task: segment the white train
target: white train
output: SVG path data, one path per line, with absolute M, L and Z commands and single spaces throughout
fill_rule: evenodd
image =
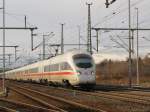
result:
M 51 58 L 47 60 L 37 62 L 26 66 L 9 71 L 6 72 L 6 79 L 20 80 L 27 81 L 32 81 L 40 83 L 59 84 L 63 85 L 82 86 L 86 87 L 85 86 L 89 87 L 95 85 L 96 81 L 95 70 L 95 64 L 93 59 L 91 55 L 85 52 L 75 50 L 77 51 L 71 51 L 66 53 L 62 55 L 59 55 L 55 57 Z

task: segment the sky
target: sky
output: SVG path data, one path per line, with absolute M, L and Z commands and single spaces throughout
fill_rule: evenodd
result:
M 81 43 L 86 44 L 87 26 L 87 7 L 86 3 L 94 3 L 91 7 L 91 13 L 92 27 L 107 27 L 105 28 L 111 27 L 113 28 L 128 27 L 128 0 L 117 0 L 107 8 L 106 8 L 105 4 L 105 0 L 43 0 L 5 0 L 6 4 L 6 26 L 11 27 L 24 27 L 24 16 L 27 15 L 27 27 L 38 27 L 37 31 L 33 32 L 38 34 L 38 36 L 34 37 L 34 46 L 38 45 L 42 40 L 42 36 L 51 32 L 54 32 L 55 36 L 47 37 L 47 44 L 53 44 L 60 43 L 61 29 L 61 23 L 64 23 L 64 32 L 65 44 L 71 43 L 76 45 L 78 42 L 78 26 L 82 27 L 81 28 Z M 120 48 L 118 44 L 111 40 L 114 40 L 122 44 L 126 43 L 125 47 L 128 47 L 128 31 L 100 31 L 99 34 L 99 52 L 96 58 L 98 58 L 100 54 L 104 54 L 111 55 L 108 57 L 114 57 L 114 54 L 118 59 L 117 55 L 121 55 L 120 59 L 124 58 L 128 56 L 128 52 L 124 48 Z M 40 47 L 34 51 L 31 51 L 31 42 L 30 31 L 18 30 L 6 30 L 6 45 L 19 45 L 17 55 L 20 59 L 18 61 L 22 62 L 21 60 L 28 58 L 28 59 L 33 58 L 39 58 L 38 54 L 42 54 L 42 47 Z M 131 0 L 131 26 L 136 28 L 136 14 L 135 7 L 139 8 L 139 23 L 140 28 L 150 28 L 150 12 L 149 8 L 150 0 Z M 143 56 L 150 52 L 150 39 L 150 35 L 149 31 L 143 31 L 139 33 L 140 39 L 140 55 Z M 94 49 L 96 46 L 95 31 L 92 31 L 92 42 Z M 14 48 L 6 48 L 6 54 L 14 54 Z M 78 48 L 78 46 L 65 46 L 66 51 L 74 48 Z M 55 49 L 46 47 L 46 51 L 48 54 Z M 2 26 L 2 10 L 0 10 L 0 26 Z M 2 31 L 0 31 L 0 43 L 2 46 Z M 2 0 L 0 0 L 0 7 L 2 7 Z M 14 55 L 12 55 L 12 63 L 14 60 Z M 82 49 L 86 49 L 85 46 L 82 46 Z M 136 45 L 136 38 L 134 44 Z M 2 48 L 0 51 L 2 55 Z M 136 31 L 135 34 L 136 37 Z

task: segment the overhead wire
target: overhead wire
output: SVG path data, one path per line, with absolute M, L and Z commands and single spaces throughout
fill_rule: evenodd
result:
M 133 6 L 141 2 L 144 2 L 139 0 L 133 4 L 131 5 Z M 109 16 L 111 17 L 105 20 L 106 22 L 107 20 L 112 18 L 114 16 Z M 118 12 L 117 14 L 119 14 Z M 140 22 L 140 24 L 141 24 L 141 23 Z M 96 25 L 97 25 L 97 24 L 96 23 Z
M 109 14 L 110 15 L 105 16 L 103 20 L 95 24 L 93 27 L 95 27 L 100 24 L 101 24 L 111 19 L 115 16 L 121 13 L 122 12 L 127 11 L 128 8 L 124 8 L 122 9 L 117 12 L 114 11 Z M 145 1 L 143 0 L 139 0 L 136 2 L 131 4 L 131 8 L 132 7 L 140 3 L 141 2 Z M 122 6 L 121 4 L 120 8 Z

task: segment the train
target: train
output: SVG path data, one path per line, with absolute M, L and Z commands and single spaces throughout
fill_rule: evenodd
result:
M 92 87 L 96 84 L 95 65 L 94 60 L 90 54 L 84 51 L 74 50 L 73 50 L 60 55 L 58 55 L 49 59 L 44 60 L 18 68 L 8 71 L 5 74 L 5 78 L 9 80 L 26 81 L 28 81 L 40 83 L 46 83 L 56 85 L 61 85 L 79 87 Z

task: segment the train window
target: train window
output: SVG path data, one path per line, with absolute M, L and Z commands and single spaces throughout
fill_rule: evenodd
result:
M 76 64 L 78 67 L 83 68 L 88 68 L 92 67 L 92 64 L 90 63 L 86 63 L 80 62 Z
M 49 65 L 44 67 L 44 72 L 46 72 L 50 71 L 50 66 Z
M 38 68 L 33 68 L 28 71 L 31 73 L 37 73 L 38 72 Z
M 28 70 L 25 70 L 25 74 L 28 74 Z
M 32 73 L 37 73 L 38 72 L 38 68 L 33 68 L 32 71 Z
M 91 57 L 87 55 L 84 55 L 80 54 L 82 55 L 77 55 L 73 57 L 75 63 L 77 67 L 82 68 L 91 68 L 93 66 L 92 62 L 92 58 Z
M 71 66 L 66 62 L 60 64 L 60 69 L 63 70 L 72 70 Z
M 59 71 L 59 64 L 53 64 L 55 65 L 50 65 L 50 71 Z

